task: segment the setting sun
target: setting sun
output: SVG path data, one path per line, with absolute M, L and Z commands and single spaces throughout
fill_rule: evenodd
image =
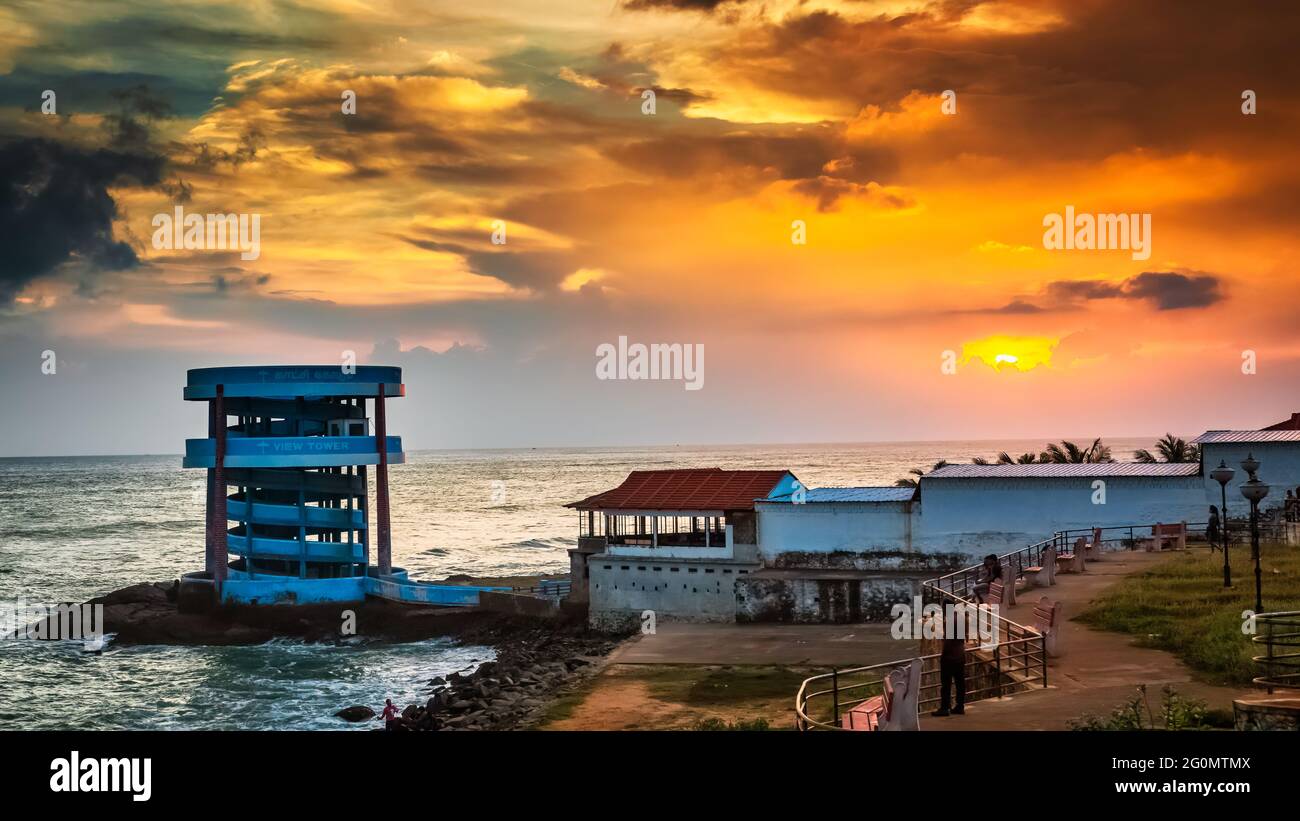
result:
M 963 344 L 961 364 L 965 365 L 974 358 L 997 370 L 1013 367 L 1021 371 L 1028 371 L 1040 365 L 1051 365 L 1052 350 L 1059 344 L 1059 339 L 1042 337 L 1016 337 L 997 335 Z

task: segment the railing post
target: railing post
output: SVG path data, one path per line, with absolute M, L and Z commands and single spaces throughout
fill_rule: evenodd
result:
M 995 675 L 996 698 L 1002 698 L 1002 693 L 1001 649 L 1003 645 L 1000 642 L 994 649 Z
M 1048 688 L 1048 669 L 1046 645 L 1046 636 L 1040 636 L 1041 661 L 1042 671 L 1042 684 L 1043 688 Z
M 837 668 L 832 668 L 833 702 L 833 710 L 834 724 L 837 728 L 840 724 L 838 682 L 838 672 Z
M 1267 626 L 1267 640 L 1266 644 L 1267 650 L 1265 669 L 1266 680 L 1270 682 L 1273 678 L 1273 643 L 1274 639 L 1273 632 L 1273 620 L 1265 618 L 1265 622 Z M 1273 695 L 1273 687 L 1269 686 L 1266 688 L 1269 695 Z

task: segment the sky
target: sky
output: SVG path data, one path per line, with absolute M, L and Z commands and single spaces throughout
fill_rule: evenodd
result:
M 1300 6 L 1276 3 L 789 0 L 504 0 L 483 4 L 395 0 L 72 0 L 0 3 L 0 456 L 177 452 L 204 428 L 204 411 L 181 401 L 186 368 L 233 364 L 358 362 L 403 366 L 408 397 L 394 404 L 391 425 L 409 449 L 1131 436 L 1264 426 L 1300 409 L 1300 335 L 1297 331 L 1300 75 L 1293 47 Z M 703 347 L 700 379 L 600 379 L 598 350 L 625 342 Z M 258 248 L 167 247 L 158 219 L 181 214 L 236 214 L 257 222 Z M 1054 247 L 1045 236 L 1051 215 L 1135 214 L 1129 248 Z

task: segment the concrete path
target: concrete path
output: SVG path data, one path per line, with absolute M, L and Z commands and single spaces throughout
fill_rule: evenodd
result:
M 1194 681 L 1191 671 L 1168 652 L 1134 646 L 1130 636 L 1095 630 L 1070 620 L 1084 610 L 1088 602 L 1123 577 L 1163 561 L 1176 560 L 1178 553 L 1110 552 L 1103 561 L 1089 562 L 1085 573 L 1058 575 L 1055 587 L 1018 591 L 1018 605 L 1002 610 L 1008 618 L 1022 624 L 1032 624 L 1032 608 L 1042 594 L 1063 604 L 1067 620 L 1062 629 L 1064 655 L 1048 662 L 1049 688 L 1020 693 L 1007 698 L 974 702 L 966 707 L 966 715 L 940 718 L 921 716 L 922 730 L 1068 730 L 1068 721 L 1087 713 L 1105 717 L 1136 694 L 1137 684 L 1146 684 L 1152 713 L 1159 712 L 1161 686 L 1172 683 L 1180 696 L 1204 700 L 1210 708 L 1231 709 L 1232 699 L 1253 691 L 1214 686 Z
M 915 653 L 915 644 L 891 639 L 887 624 L 819 625 L 660 623 L 654 635 L 644 635 L 622 645 L 608 659 L 609 664 L 766 665 L 831 667 L 861 666 L 904 659 Z

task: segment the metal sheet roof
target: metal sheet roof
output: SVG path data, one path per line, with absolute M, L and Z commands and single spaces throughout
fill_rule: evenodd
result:
M 1208 431 L 1195 439 L 1192 443 L 1243 443 L 1266 442 L 1287 442 L 1300 441 L 1300 430 L 1288 429 L 1278 430 L 1220 430 Z
M 903 502 L 910 501 L 916 492 L 913 487 L 837 487 L 811 488 L 806 491 L 803 503 L 864 503 Z M 784 503 L 792 502 L 792 494 L 785 494 L 761 501 Z
M 971 464 L 949 465 L 924 475 L 922 481 L 938 479 L 1001 478 L 1099 478 L 1131 476 L 1136 477 L 1177 477 L 1198 475 L 1200 467 L 1199 463 L 1159 463 L 1114 462 L 1110 463 L 1044 463 L 1001 465 L 979 465 Z
M 726 470 L 716 468 L 632 471 L 618 487 L 565 506 L 581 510 L 630 511 L 655 510 L 753 510 L 755 499 L 768 496 L 789 473 L 783 470 Z

